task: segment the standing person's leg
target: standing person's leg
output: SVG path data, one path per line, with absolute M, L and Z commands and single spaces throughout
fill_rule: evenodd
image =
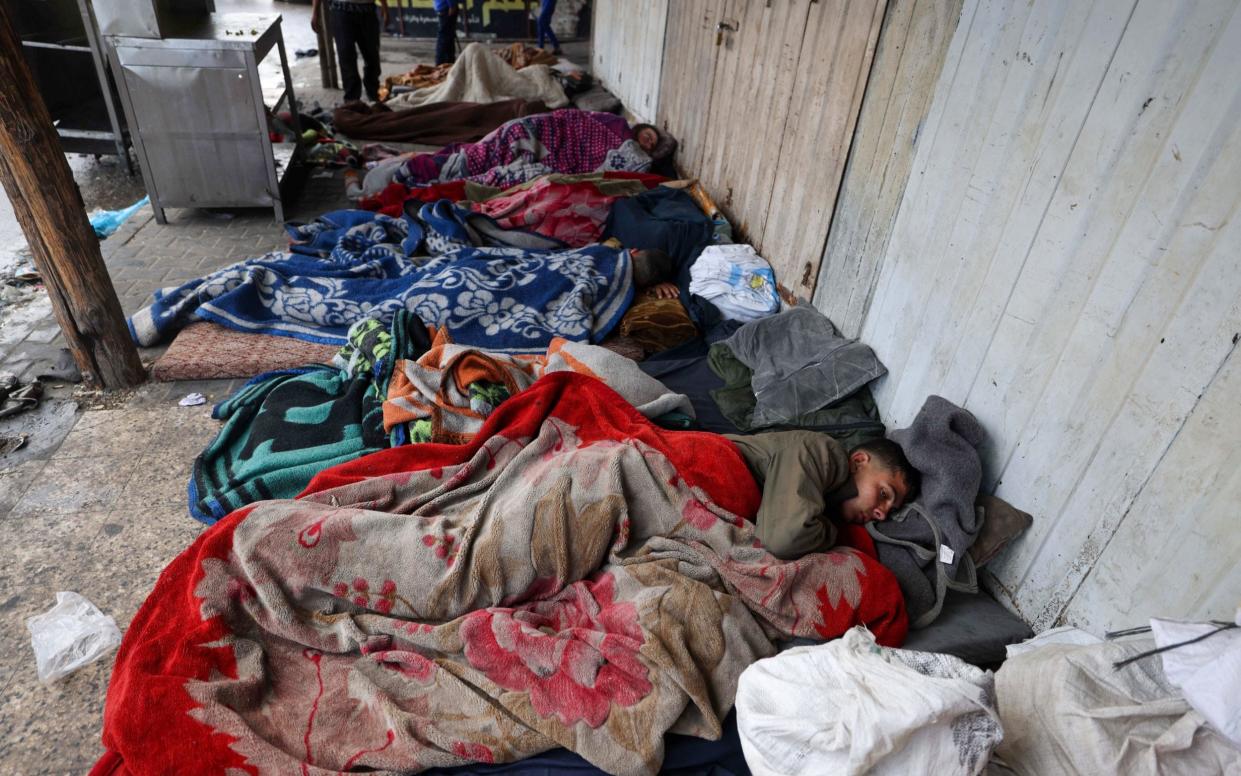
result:
M 381 31 L 379 19 L 372 6 L 368 13 L 358 14 L 359 18 L 358 25 L 359 33 L 357 43 L 363 62 L 362 84 L 369 99 L 373 102 L 379 102 L 380 54 L 380 43 Z
M 362 92 L 362 85 L 357 66 L 355 47 L 357 40 L 355 25 L 358 15 L 342 7 L 338 3 L 329 2 L 328 11 L 330 28 L 335 42 L 345 101 L 352 101 L 360 99 Z
M 457 14 L 453 13 L 438 13 L 439 24 L 436 51 L 436 65 L 455 62 Z
M 541 10 L 538 19 L 538 35 L 539 39 L 538 44 L 541 49 L 543 46 L 545 37 L 550 40 L 553 50 L 558 53 L 560 49 L 559 43 L 551 27 L 551 21 L 556 9 L 557 0 L 542 0 Z

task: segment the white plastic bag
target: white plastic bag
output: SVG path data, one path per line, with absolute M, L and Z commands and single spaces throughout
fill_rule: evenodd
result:
M 995 706 L 993 675 L 948 655 L 880 647 L 870 632 L 860 626 L 847 631 L 841 639 L 823 645 L 795 648 L 749 666 L 740 677 L 736 700 L 738 728 L 745 758 L 755 776 L 792 776 L 796 774 L 981 774 L 1003 733 Z
M 1219 627 L 1211 623 L 1198 623 L 1152 618 L 1150 623 L 1157 647 L 1164 648 L 1174 644 L 1182 644 L 1161 654 L 1165 674 L 1170 683 L 1182 690 L 1188 702 L 1237 747 L 1241 748 L 1241 669 L 1241 629 L 1233 629 L 1215 634 Z M 1236 615 L 1236 624 L 1241 625 L 1241 608 Z M 1185 644 L 1198 637 L 1200 641 Z
M 774 273 L 769 263 L 755 252 L 752 246 L 744 244 L 708 245 L 691 266 L 691 279 L 689 291 L 711 301 L 724 317 L 743 322 L 756 320 L 779 312 L 780 304 Z
M 74 592 L 57 592 L 57 604 L 47 612 L 30 618 L 26 621 L 36 658 L 39 679 L 46 684 L 54 682 L 101 657 L 120 644 L 121 634 L 113 618 L 104 614 L 88 600 Z

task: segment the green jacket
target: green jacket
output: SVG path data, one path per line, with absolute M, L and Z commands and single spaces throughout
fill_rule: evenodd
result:
M 756 519 L 756 534 L 767 550 L 777 557 L 788 560 L 813 552 L 825 551 L 835 545 L 836 528 L 826 513 L 827 494 L 850 480 L 848 454 L 842 444 L 826 434 L 812 431 L 793 430 L 746 435 L 725 435 L 738 449 L 762 491 L 762 498 Z

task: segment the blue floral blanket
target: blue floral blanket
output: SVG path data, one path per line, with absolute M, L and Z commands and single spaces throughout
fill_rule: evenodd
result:
M 429 325 L 446 327 L 453 341 L 509 353 L 543 352 L 554 337 L 598 343 L 617 325 L 633 296 L 632 269 L 628 252 L 597 245 L 582 248 L 472 247 L 479 234 L 452 218 L 452 210 L 439 203 L 424 207 L 419 217 L 393 218 L 363 211 L 330 212 L 312 224 L 290 226 L 294 249 L 241 262 L 175 288 L 157 291 L 154 302 L 129 319 L 131 334 L 140 346 L 150 346 L 170 338 L 177 330 L 196 320 L 212 321 L 237 330 L 293 337 L 313 342 L 344 345 L 349 326 L 364 318 L 377 318 L 386 326 L 398 309 L 412 312 Z M 424 243 L 435 256 L 410 258 Z

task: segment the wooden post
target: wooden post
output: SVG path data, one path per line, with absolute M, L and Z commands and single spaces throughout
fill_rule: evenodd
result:
M 334 48 L 334 41 L 329 25 L 329 15 L 326 8 L 326 1 L 318 5 L 318 16 L 319 28 L 316 34 L 318 46 L 321 77 L 321 83 L 324 88 L 339 89 L 339 83 Z
M 33 79 L 4 3 L 0 5 L 0 91 L 0 176 L 44 282 L 59 326 L 84 378 L 98 388 L 113 389 L 135 386 L 145 381 L 145 373 L 99 249 L 99 241 L 89 223 L 81 196 L 63 153 L 49 113 Z

